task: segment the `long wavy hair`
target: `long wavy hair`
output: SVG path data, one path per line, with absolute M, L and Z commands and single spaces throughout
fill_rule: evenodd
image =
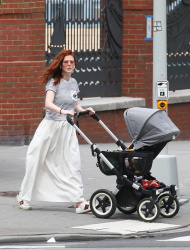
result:
M 65 57 L 66 56 L 70 55 L 73 56 L 75 64 L 76 67 L 76 58 L 74 54 L 71 50 L 63 50 L 57 55 L 56 55 L 52 63 L 51 64 L 44 72 L 41 76 L 40 79 L 40 84 L 46 84 L 50 77 L 52 77 L 54 80 L 54 85 L 56 85 L 61 81 L 59 80 L 63 77 L 62 72 L 62 68 L 60 67 L 62 64 Z

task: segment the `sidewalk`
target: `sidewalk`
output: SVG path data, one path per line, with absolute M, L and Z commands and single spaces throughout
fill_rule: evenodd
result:
M 117 210 L 113 216 L 108 219 L 100 219 L 96 217 L 91 213 L 85 214 L 75 214 L 74 204 L 53 203 L 39 202 L 31 202 L 34 209 L 27 211 L 19 209 L 15 196 L 19 190 L 24 174 L 25 168 L 24 164 L 27 146 L 18 147 L 0 146 L 0 206 L 1 210 L 0 217 L 0 242 L 38 241 L 46 241 L 53 237 L 57 240 L 80 239 L 108 237 L 120 237 L 123 235 L 127 236 L 152 233 L 175 230 L 190 230 L 190 218 L 189 214 L 190 208 L 190 204 L 188 201 L 190 197 L 190 141 L 175 141 L 168 144 L 168 154 L 172 155 L 176 155 L 177 159 L 178 173 L 180 193 L 180 200 L 183 204 L 180 209 L 179 213 L 174 217 L 170 219 L 161 217 L 161 215 L 155 223 L 146 223 L 141 221 L 136 213 L 130 215 L 126 215 Z M 90 145 L 80 145 L 83 173 L 84 193 L 86 199 L 89 199 L 93 192 L 102 188 L 112 191 L 115 187 L 115 176 L 104 176 L 96 166 L 96 158 L 91 156 Z M 97 144 L 101 150 L 112 150 L 117 149 L 116 144 Z M 122 227 L 122 230 L 114 231 L 116 227 L 117 224 L 117 228 Z M 135 228 L 131 229 L 132 224 Z

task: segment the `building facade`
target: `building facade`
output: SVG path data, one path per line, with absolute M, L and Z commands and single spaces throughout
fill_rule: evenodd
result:
M 7 0 L 2 0 L 0 6 L 0 110 L 0 145 L 25 145 L 29 144 L 39 123 L 43 119 L 45 90 L 44 86 L 40 86 L 38 78 L 46 66 L 45 59 L 45 0 L 32 0 L 29 2 L 22 0 L 15 0 L 14 2 Z M 146 20 L 145 16 L 153 14 L 153 0 L 123 0 L 122 6 L 123 20 L 122 43 L 122 59 L 121 63 L 122 67 L 121 96 L 133 98 L 135 100 L 139 98 L 144 99 L 142 106 L 152 108 L 152 89 L 153 55 L 153 44 L 152 40 L 145 40 L 146 34 Z M 190 96 L 186 90 L 183 98 L 180 93 L 175 98 L 176 92 L 169 101 L 168 113 L 173 122 L 180 128 L 181 134 L 178 139 L 181 140 L 190 140 Z M 118 137 L 125 141 L 131 141 L 123 118 L 123 111 L 131 105 L 128 105 L 119 105 L 112 110 L 105 110 L 94 105 L 98 115 Z M 89 138 L 93 138 L 93 142 L 111 142 L 112 140 L 103 129 L 98 129 L 88 117 L 83 117 L 80 122 L 80 127 L 86 134 Z M 84 141 L 79 137 L 79 142 L 84 144 Z

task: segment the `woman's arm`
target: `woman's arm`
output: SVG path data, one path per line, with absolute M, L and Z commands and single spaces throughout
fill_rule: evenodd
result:
M 51 110 L 53 112 L 54 112 L 66 115 L 69 114 L 72 116 L 74 116 L 75 112 L 72 110 L 64 110 L 62 109 L 61 111 L 60 107 L 56 106 L 53 102 L 55 95 L 55 93 L 53 91 L 49 90 L 46 92 L 45 103 L 45 108 Z
M 90 111 L 89 114 L 90 115 L 96 114 L 95 113 L 95 111 L 90 107 L 86 109 L 83 109 L 80 105 L 78 101 L 76 103 L 75 111 L 78 112 L 86 111 L 86 110 Z
M 76 102 L 75 111 L 77 112 L 81 112 L 86 110 L 84 109 L 80 106 L 80 105 L 78 101 Z

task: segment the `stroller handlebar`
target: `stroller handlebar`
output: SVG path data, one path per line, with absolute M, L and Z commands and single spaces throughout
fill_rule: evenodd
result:
M 80 112 L 79 112 L 74 115 L 74 117 L 78 117 L 82 115 L 88 115 L 90 111 L 88 110 Z M 100 119 L 96 114 L 90 116 L 97 121 L 101 120 Z
M 85 110 L 87 111 L 76 112 L 74 116 L 75 117 L 80 117 L 82 115 L 88 115 L 90 111 L 89 110 Z M 72 115 L 67 115 L 66 118 L 69 123 L 73 126 L 74 124 L 73 120 L 71 116 Z M 100 119 L 96 114 L 90 116 L 97 121 L 101 120 Z
M 115 136 L 109 129 L 100 119 L 96 114 L 91 115 L 92 118 L 96 120 L 96 121 L 100 123 L 100 124 L 109 134 L 115 141 L 118 147 L 120 147 L 124 150 L 126 150 L 127 147 L 126 147 L 124 143 Z M 77 125 L 74 124 L 73 118 L 69 115 L 67 115 L 67 120 L 71 125 L 75 127 L 75 129 L 79 132 L 77 133 L 82 134 L 81 132 L 82 132 L 79 128 L 79 123 L 77 120 Z M 87 109 L 86 111 L 82 111 L 82 112 L 75 113 L 74 117 L 78 117 L 78 119 L 80 115 L 84 115 L 89 114 L 89 112 Z M 87 140 L 87 137 L 84 135 L 86 139 L 84 140 Z
M 67 121 L 73 126 L 74 124 L 73 120 L 71 116 L 71 115 L 68 114 L 66 117 Z
M 88 110 L 84 110 L 86 111 L 76 112 L 74 116 L 74 117 L 78 117 L 82 115 L 88 115 L 90 111 Z
M 86 115 L 90 113 L 89 112 L 87 109 L 86 111 L 78 112 L 77 111 L 74 115 L 74 117 L 78 117 L 82 115 Z M 68 114 L 66 117 L 67 121 L 72 125 L 74 125 L 73 119 L 72 119 L 71 115 Z

